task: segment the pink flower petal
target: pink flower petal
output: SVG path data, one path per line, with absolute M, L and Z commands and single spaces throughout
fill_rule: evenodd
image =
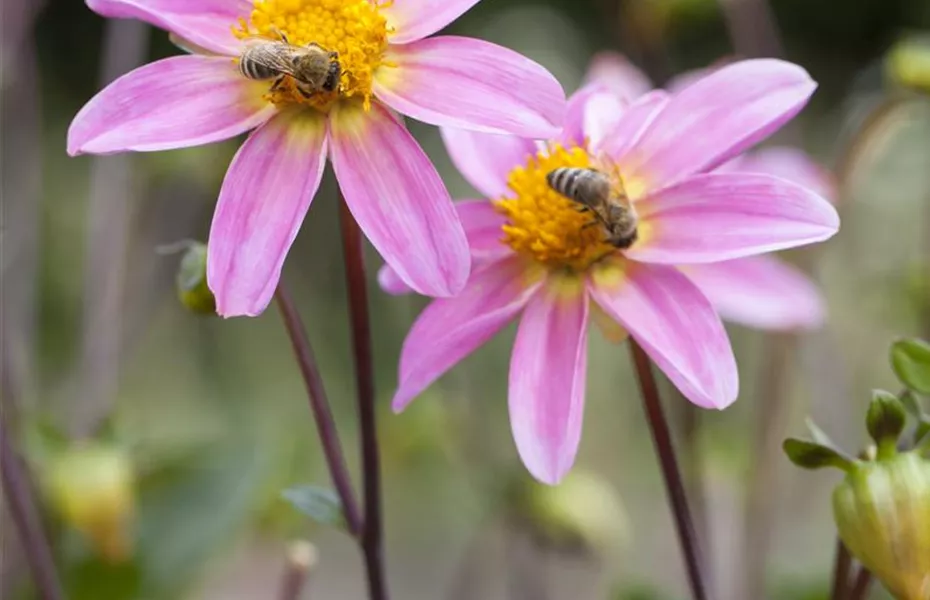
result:
M 587 142 L 585 127 L 586 117 L 592 112 L 589 108 L 592 98 L 600 97 L 602 103 L 613 100 L 615 105 L 619 102 L 607 88 L 598 84 L 591 84 L 580 89 L 570 96 L 567 103 L 561 131 L 557 139 L 564 146 L 582 146 Z
M 297 234 L 321 180 L 326 158 L 325 120 L 312 110 L 298 113 L 282 113 L 255 131 L 245 142 L 234 157 L 222 186 L 209 237 L 207 273 L 208 283 L 216 298 L 218 314 L 226 317 L 261 314 L 273 296 L 286 255 Z
M 223 57 L 179 56 L 158 61 L 139 68 L 117 79 L 88 102 L 73 120 L 68 133 L 67 150 L 71 156 L 84 153 L 106 154 L 124 151 L 153 151 L 193 146 L 227 139 L 260 125 L 275 113 L 275 107 L 261 99 L 268 85 L 247 80 L 240 75 L 231 59 Z
M 508 394 L 511 426 L 519 454 L 531 474 L 540 481 L 552 485 L 558 483 L 571 468 L 580 442 L 585 394 L 589 301 L 583 286 L 577 294 L 565 294 L 563 290 L 544 290 L 533 297 L 526 307 L 518 329 L 511 360 Z
M 399 370 L 399 386 L 392 402 L 393 409 L 399 413 L 417 396 L 453 366 L 488 340 L 514 318 L 538 288 L 539 283 L 527 281 L 525 274 L 525 263 L 516 257 L 502 261 L 490 264 L 474 272 L 465 288 L 457 297 L 434 300 L 420 315 L 409 332 L 402 347 Z
M 667 93 L 661 90 L 656 90 L 641 96 L 626 109 L 615 121 L 612 127 L 605 133 L 601 134 L 601 140 L 593 146 L 595 151 L 605 153 L 623 167 L 625 163 L 626 156 L 630 149 L 635 147 L 653 121 L 667 105 L 670 97 Z
M 440 131 L 446 148 L 454 164 L 459 171 L 472 186 L 486 197 L 494 199 L 510 195 L 507 181 L 510 171 L 517 166 L 526 164 L 528 158 L 536 154 L 536 146 L 532 140 L 511 135 L 482 133 L 463 129 L 442 127 Z
M 454 203 L 462 224 L 470 247 L 472 262 L 472 269 L 474 270 L 490 262 L 497 261 L 511 253 L 510 248 L 501 242 L 502 230 L 505 218 L 495 210 L 491 202 L 484 200 L 469 200 Z M 384 291 L 394 296 L 414 292 L 397 274 L 389 265 L 384 265 L 378 272 L 378 281 Z
M 682 270 L 704 293 L 724 319 L 751 327 L 772 330 L 814 329 L 822 325 L 825 318 L 824 302 L 814 283 L 797 269 L 771 256 L 756 256 L 715 263 L 690 266 Z
M 252 8 L 252 2 L 245 0 L 86 0 L 89 7 L 97 13 L 110 18 L 129 18 L 138 19 L 175 34 L 198 45 L 218 53 L 229 55 L 238 54 L 241 43 L 232 33 L 232 26 L 236 24 L 239 18 L 248 16 Z
M 673 264 L 708 263 L 779 250 L 825 240 L 833 236 L 839 228 L 839 218 L 833 206 L 812 191 L 785 180 L 767 175 L 743 173 L 735 174 L 713 173 L 693 177 L 637 202 L 636 206 L 640 219 L 640 240 L 625 252 L 628 257 L 638 261 Z
M 506 133 L 531 138 L 549 138 L 557 133 L 565 110 L 564 92 L 553 76 L 540 65 L 513 51 L 484 41 L 464 37 L 442 36 L 423 40 L 402 46 L 389 46 L 384 58 L 395 66 L 378 68 L 373 88 L 377 97 L 399 112 L 430 124 L 494 133 Z
M 702 407 L 722 409 L 731 404 L 738 396 L 738 376 L 735 359 L 725 330 L 713 307 L 693 283 L 674 267 L 626 262 L 606 262 L 591 275 L 590 294 L 605 312 L 621 324 L 672 382 L 690 401 Z
M 654 86 L 646 75 L 622 55 L 614 52 L 607 51 L 596 54 L 592 59 L 585 79 L 586 83 L 597 83 L 608 87 L 610 91 L 621 98 L 632 101 L 651 90 Z
M 382 105 L 374 103 L 368 112 L 356 105 L 341 105 L 332 113 L 330 121 L 331 160 L 347 205 L 368 239 L 405 282 L 422 295 L 449 296 L 458 293 L 466 283 L 470 268 L 469 250 L 465 234 L 448 193 L 434 166 L 404 126 Z
M 624 176 L 647 182 L 648 189 L 655 189 L 675 183 L 690 175 L 711 170 L 770 135 L 800 111 L 816 88 L 816 84 L 804 69 L 796 65 L 775 59 L 756 59 L 742 61 L 723 67 L 674 95 L 665 109 L 659 114 L 622 166 Z
M 404 44 L 422 39 L 439 31 L 454 21 L 480 1 L 478 0 L 393 0 L 381 7 L 381 12 L 387 17 L 389 27 L 393 28 L 394 32 L 390 34 L 389 42 L 393 44 Z
M 833 203 L 837 194 L 836 185 L 831 173 L 816 163 L 802 150 L 791 147 L 767 147 L 741 156 L 724 166 L 728 172 L 764 173 L 791 181 L 814 191 Z
M 394 269 L 387 264 L 382 265 L 377 274 L 377 279 L 380 289 L 390 295 L 399 296 L 414 293 L 414 290 L 402 280 Z

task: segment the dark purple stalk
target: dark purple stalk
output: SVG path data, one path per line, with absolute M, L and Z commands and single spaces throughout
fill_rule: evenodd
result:
M 362 457 L 364 502 L 364 523 L 361 540 L 368 578 L 369 591 L 371 600 L 388 600 L 388 594 L 384 572 L 379 445 L 377 437 L 372 347 L 361 231 L 344 201 L 340 197 L 340 218 L 345 261 L 352 343 L 357 387 Z
M 344 458 L 335 424 L 318 366 L 303 323 L 293 301 L 283 283 L 279 283 L 275 297 L 291 342 L 297 362 L 307 390 L 310 407 L 312 411 L 331 478 L 342 505 L 347 527 L 352 536 L 359 537 L 362 531 L 362 523 L 355 497 L 349 472 Z
M 848 551 L 842 541 L 837 540 L 833 574 L 833 579 L 830 598 L 832 600 L 849 600 L 848 591 L 849 593 L 850 573 L 852 560 Z
M 849 596 L 849 600 L 865 600 L 868 595 L 872 581 L 872 575 L 870 571 L 863 566 L 860 566 L 853 585 L 853 588 Z
M 31 482 L 24 463 L 14 450 L 2 419 L 0 419 L 0 472 L 3 490 L 9 512 L 17 531 L 40 597 L 44 600 L 64 600 L 64 595 L 58 577 L 52 553 L 37 509 L 38 505 L 31 486 Z
M 691 593 L 694 600 L 707 600 L 707 594 L 703 566 L 682 478 L 677 462 L 668 424 L 662 408 L 656 383 L 649 358 L 638 344 L 631 337 L 629 341 L 633 361 L 640 387 L 645 411 L 652 435 L 654 446 L 658 455 L 680 546 L 684 556 Z

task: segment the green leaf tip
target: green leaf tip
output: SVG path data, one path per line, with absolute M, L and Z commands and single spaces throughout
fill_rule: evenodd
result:
M 814 442 L 792 438 L 788 438 L 783 443 L 783 450 L 792 463 L 799 467 L 812 470 L 828 467 L 835 467 L 848 472 L 853 468 L 854 461 L 833 448 Z
M 898 340 L 891 345 L 891 363 L 896 374 L 903 384 L 910 389 L 922 394 L 930 394 L 930 343 L 916 338 Z
M 344 529 L 346 525 L 342 505 L 336 493 L 331 489 L 313 485 L 303 485 L 285 489 L 281 494 L 283 498 L 289 502 L 299 511 L 313 520 L 321 524 Z

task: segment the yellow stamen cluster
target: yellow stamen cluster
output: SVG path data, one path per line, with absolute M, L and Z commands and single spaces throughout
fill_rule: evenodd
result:
M 563 167 L 583 168 L 596 166 L 586 149 L 577 147 L 567 149 L 557 144 L 551 144 L 548 149 L 542 150 L 528 160 L 527 165 L 515 168 L 509 174 L 508 185 L 516 197 L 498 200 L 495 205 L 508 219 L 503 228 L 505 242 L 518 253 L 528 256 L 548 267 L 582 271 L 598 260 L 614 252 L 616 248 L 604 241 L 605 234 L 601 226 L 592 223 L 594 216 L 590 211 L 578 212 L 579 205 L 553 190 L 547 183 L 546 176 L 552 170 Z
M 342 72 L 338 89 L 332 92 L 320 92 L 307 99 L 297 91 L 293 81 L 288 78 L 280 88 L 267 94 L 267 99 L 276 104 L 289 104 L 298 103 L 312 106 L 320 110 L 327 110 L 336 100 L 354 98 L 363 102 L 367 108 L 370 104 L 374 71 L 384 64 L 383 54 L 387 46 L 388 24 L 380 9 L 388 6 L 389 2 L 372 2 L 368 0 L 254 0 L 254 8 L 249 18 L 234 27 L 235 35 L 243 39 L 258 37 L 278 41 L 283 33 L 291 45 L 300 46 L 314 43 L 326 50 L 338 52 Z

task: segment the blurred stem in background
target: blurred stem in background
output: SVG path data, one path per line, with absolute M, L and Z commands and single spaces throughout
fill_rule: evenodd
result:
M 707 600 L 707 595 L 703 562 L 699 551 L 698 542 L 691 517 L 686 493 L 681 474 L 678 467 L 669 427 L 662 408 L 656 383 L 649 358 L 638 344 L 630 337 L 629 342 L 633 361 L 643 400 L 644 408 L 660 463 L 681 549 L 684 556 L 692 597 L 696 600 Z
M 356 381 L 362 457 L 364 514 L 361 543 L 365 561 L 371 600 L 388 600 L 388 595 L 384 572 L 380 461 L 376 422 L 375 397 L 370 319 L 368 304 L 363 251 L 363 239 L 359 228 L 341 194 L 339 198 L 341 228 L 346 272 L 349 313 Z
M 86 219 L 86 245 L 84 275 L 84 308 L 80 376 L 80 401 L 73 403 L 74 409 L 68 421 L 72 434 L 78 438 L 91 436 L 112 407 L 118 389 L 122 335 L 123 295 L 126 270 L 127 244 L 132 211 L 134 158 L 130 153 L 93 159 L 89 200 Z M 143 22 L 132 20 L 109 20 L 106 25 L 100 79 L 101 88 L 142 63 L 147 56 L 150 27 Z
M 304 592 L 308 577 L 316 565 L 317 561 L 317 550 L 311 543 L 303 540 L 298 540 L 290 544 L 287 551 L 287 558 L 282 583 L 281 591 L 279 595 L 279 600 L 307 600 L 307 596 Z
M 775 495 L 778 488 L 777 475 L 781 457 L 780 443 L 787 426 L 792 402 L 788 393 L 791 381 L 790 375 L 799 347 L 798 332 L 783 332 L 764 336 L 756 392 L 753 397 L 755 424 L 752 430 L 752 449 L 748 471 L 748 481 L 743 507 L 743 531 L 738 554 L 744 564 L 733 572 L 742 574 L 736 589 L 736 598 L 764 598 L 766 593 L 766 575 L 776 508 Z M 718 0 L 734 51 L 739 57 L 750 58 L 765 57 L 784 58 L 786 54 L 774 16 L 767 0 Z M 792 122 L 785 131 L 792 145 L 801 146 L 798 125 Z M 810 274 L 816 259 L 810 258 L 805 270 Z M 692 413 L 696 408 L 689 406 Z
M 836 544 L 833 572 L 833 580 L 831 585 L 830 600 L 846 600 L 848 593 L 850 572 L 852 565 L 852 560 L 848 550 L 841 540 L 837 539 Z
M 36 496 L 24 462 L 15 452 L 4 422 L 0 418 L 0 472 L 6 504 L 16 528 L 39 595 L 44 600 L 65 600 L 56 569 L 52 552 L 44 530 Z M 10 401 L 8 395 L 4 392 L 4 400 Z

